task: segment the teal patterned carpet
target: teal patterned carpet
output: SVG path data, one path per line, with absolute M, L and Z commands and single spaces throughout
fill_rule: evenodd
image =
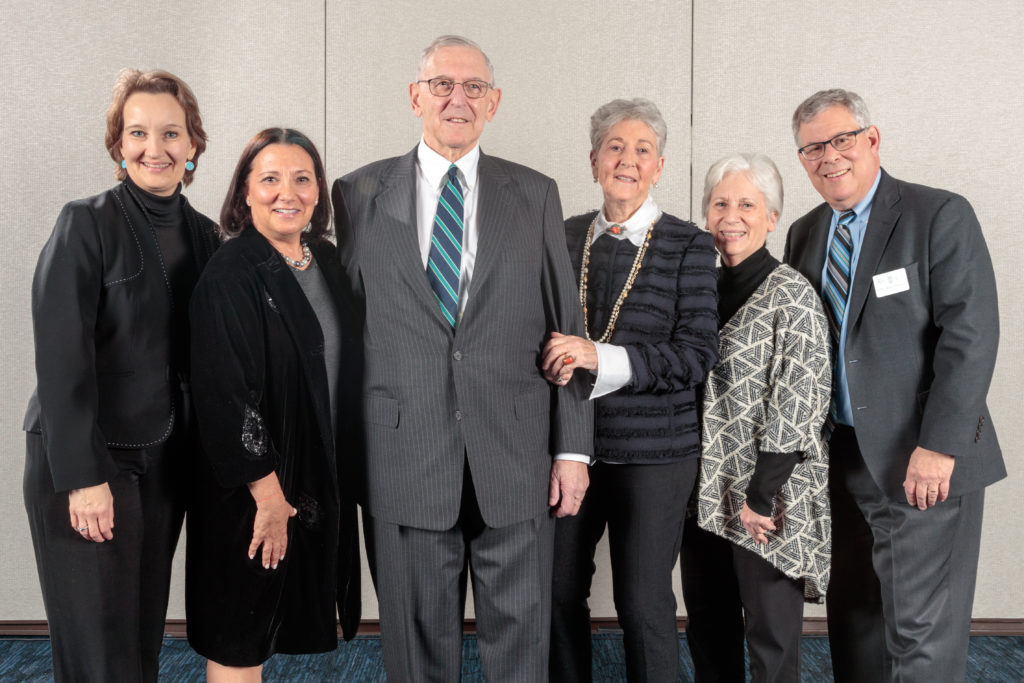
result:
M 296 656 L 277 655 L 264 668 L 264 681 L 308 682 L 337 681 L 359 683 L 385 681 L 378 637 L 361 636 L 348 643 L 340 642 L 337 651 L 318 655 Z M 1003 683 L 1019 683 L 1024 680 L 1024 637 L 987 636 L 971 638 L 967 678 L 968 682 Z M 52 680 L 49 641 L 45 638 L 0 639 L 0 681 L 7 683 L 27 681 L 40 682 Z M 190 649 L 186 641 L 166 638 L 161 655 L 160 680 L 177 683 L 203 681 L 204 661 Z M 622 682 L 625 678 L 621 637 L 613 633 L 601 633 L 594 636 L 594 681 L 603 683 Z M 828 641 L 823 637 L 804 637 L 802 649 L 803 681 L 807 683 L 832 681 Z M 466 636 L 463 646 L 463 682 L 483 682 L 475 636 Z M 685 643 L 685 636 L 681 636 L 681 681 L 692 681 L 692 664 Z

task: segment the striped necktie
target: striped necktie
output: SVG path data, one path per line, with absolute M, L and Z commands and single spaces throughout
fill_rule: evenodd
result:
M 856 215 L 851 209 L 840 214 L 827 255 L 827 268 L 823 284 L 823 298 L 829 322 L 834 361 L 838 359 L 838 350 L 840 342 L 842 326 L 849 295 L 853 248 L 852 237 L 848 226 Z M 837 413 L 834 384 L 828 417 L 825 424 L 826 438 L 831 435 L 837 420 Z
M 433 224 L 426 273 L 443 315 L 451 326 L 455 327 L 458 308 L 460 269 L 462 251 L 463 229 L 463 209 L 464 201 L 460 184 L 457 177 L 457 167 L 454 163 L 449 166 L 445 185 L 442 190 Z

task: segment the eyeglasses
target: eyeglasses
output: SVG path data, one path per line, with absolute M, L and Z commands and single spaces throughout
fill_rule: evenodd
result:
M 443 77 L 435 77 L 435 78 L 415 81 L 418 83 L 427 83 L 430 91 L 434 96 L 443 97 L 449 96 L 454 90 L 456 85 L 461 85 L 466 98 L 475 99 L 485 96 L 492 85 L 485 81 L 477 79 L 472 79 L 461 82 L 457 82 L 452 79 Z
M 831 144 L 836 151 L 844 151 L 854 146 L 857 135 L 867 130 L 869 125 L 858 130 L 840 133 L 826 141 L 810 143 L 798 149 L 799 154 L 807 161 L 814 161 L 823 157 L 825 152 L 826 145 Z

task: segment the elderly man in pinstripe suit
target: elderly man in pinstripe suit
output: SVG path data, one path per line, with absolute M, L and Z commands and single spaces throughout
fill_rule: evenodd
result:
M 486 122 L 493 118 L 500 100 L 489 60 L 475 43 L 456 36 L 441 36 L 424 51 L 416 82 L 409 84 L 412 111 L 424 121 L 420 144 L 404 156 L 373 163 L 338 180 L 333 189 L 339 244 L 355 296 L 362 339 L 358 390 L 367 484 L 364 517 L 371 568 L 379 602 L 385 666 L 391 681 L 458 681 L 466 579 L 472 577 L 482 664 L 487 681 L 542 681 L 547 674 L 554 516 L 575 515 L 588 484 L 587 463 L 592 450 L 592 414 L 583 389 L 574 382 L 552 389 L 538 371 L 539 352 L 551 331 L 582 335 L 582 316 L 562 229 L 562 212 L 555 182 L 532 170 L 482 153 L 477 143 Z

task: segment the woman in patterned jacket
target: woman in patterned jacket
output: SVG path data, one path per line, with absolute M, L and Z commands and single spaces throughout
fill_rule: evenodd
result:
M 765 246 L 767 233 L 774 231 L 782 206 L 782 182 L 774 162 L 762 155 L 741 154 L 720 159 L 707 171 L 702 210 L 722 260 L 719 281 L 719 362 L 710 373 L 703 398 L 701 468 L 695 499 L 696 514 L 688 519 L 682 548 L 683 588 L 688 617 L 687 636 L 699 680 L 744 681 L 743 637 L 746 636 L 754 682 L 800 680 L 800 643 L 804 600 L 818 603 L 824 599 L 830 566 L 830 532 L 827 446 L 821 437 L 830 401 L 830 365 L 827 321 L 815 290 L 800 274 L 772 257 Z

